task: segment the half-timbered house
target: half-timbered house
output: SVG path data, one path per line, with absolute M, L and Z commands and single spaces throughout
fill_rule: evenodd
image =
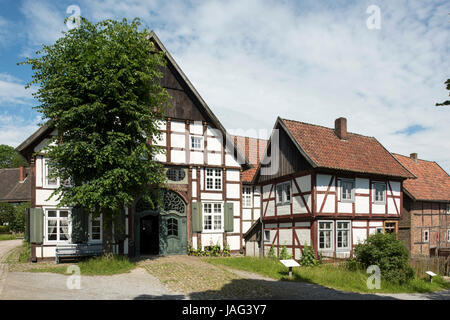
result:
M 283 245 L 295 259 L 299 258 L 305 245 L 313 245 L 316 255 L 333 258 L 347 258 L 352 256 L 354 245 L 365 240 L 368 236 L 377 232 L 398 232 L 398 223 L 402 206 L 402 184 L 405 179 L 415 177 L 374 138 L 348 132 L 346 118 L 340 118 L 335 121 L 335 127 L 331 128 L 290 120 L 278 118 L 276 123 L 264 157 L 270 157 L 270 161 L 264 158 L 258 170 L 255 182 L 260 186 L 263 230 L 263 250 L 266 255 L 272 245 L 278 255 Z
M 409 157 L 398 154 L 393 154 L 403 165 L 417 177 L 417 179 L 409 179 L 404 182 L 403 187 L 403 200 L 402 215 L 399 222 L 399 239 L 403 240 L 413 256 L 450 255 L 450 177 L 436 162 L 418 159 L 417 153 L 412 153 Z
M 162 86 L 170 93 L 172 107 L 167 109 L 165 119 L 161 119 L 159 126 L 162 135 L 152 142 L 163 147 L 166 151 L 155 159 L 165 165 L 167 180 L 167 189 L 164 193 L 163 207 L 157 210 L 153 209 L 141 199 L 136 199 L 134 204 L 124 209 L 125 237 L 120 239 L 115 239 L 114 252 L 132 255 L 157 254 L 185 254 L 189 245 L 203 249 L 207 246 L 219 244 L 222 248 L 227 244 L 232 252 L 240 252 L 243 247 L 242 231 L 245 224 L 242 218 L 241 196 L 242 192 L 242 172 L 250 167 L 246 158 L 239 150 L 234 151 L 232 138 L 202 98 L 156 35 L 153 32 L 150 38 L 158 50 L 163 50 L 166 56 L 167 65 L 163 70 Z M 49 168 L 47 159 L 42 149 L 54 131 L 50 124 L 45 124 L 16 149 L 31 163 L 30 175 L 32 187 L 31 198 L 31 220 L 33 224 L 31 239 L 32 257 L 37 258 L 54 257 L 57 245 L 72 243 L 74 208 L 59 207 L 56 197 L 48 198 L 61 181 L 57 179 L 49 179 L 47 175 Z M 102 243 L 102 218 L 94 219 L 85 215 L 80 224 L 88 234 L 87 243 Z

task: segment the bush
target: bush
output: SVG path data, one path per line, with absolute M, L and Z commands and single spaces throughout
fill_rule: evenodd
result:
M 268 253 L 268 258 L 274 259 L 276 257 L 275 255 L 274 248 L 273 243 Z
M 285 244 L 282 248 L 282 250 L 280 252 L 280 257 L 279 255 L 280 260 L 285 260 L 292 259 L 292 255 L 287 252 L 287 249 Z
M 223 251 L 218 243 L 215 245 L 205 246 L 203 252 L 200 247 L 199 249 L 195 249 L 190 245 L 189 244 L 188 251 L 188 255 L 197 256 L 207 256 L 211 257 L 226 256 L 230 256 L 230 248 L 228 244 L 226 244 Z
M 9 229 L 10 230 L 8 225 L 0 225 L 0 233 L 9 233 Z
M 320 264 L 321 262 L 320 260 L 316 260 L 315 257 L 314 250 L 312 246 L 305 245 L 303 249 L 303 253 L 299 261 L 301 266 L 315 266 Z
M 390 282 L 402 284 L 411 280 L 414 276 L 414 272 L 409 263 L 409 253 L 403 242 L 397 240 L 394 234 L 383 234 L 379 233 L 368 237 L 368 239 L 362 244 L 356 245 L 354 250 L 357 264 L 358 262 L 364 269 L 372 265 L 376 265 L 380 268 L 382 280 L 383 279 Z

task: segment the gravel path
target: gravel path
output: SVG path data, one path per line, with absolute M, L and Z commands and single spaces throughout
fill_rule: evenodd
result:
M 4 262 L 9 252 L 10 251 L 16 247 L 20 246 L 22 244 L 22 240 L 4 240 L 0 241 L 0 297 L 2 293 L 8 273 L 8 265 Z

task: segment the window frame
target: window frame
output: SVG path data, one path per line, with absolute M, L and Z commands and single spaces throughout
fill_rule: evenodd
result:
M 206 202 L 202 202 L 202 215 L 203 233 L 223 233 L 224 231 L 224 202 L 216 201 L 210 201 Z M 206 216 L 211 216 L 211 229 L 207 229 L 206 226 L 206 222 L 205 220 Z M 215 229 L 215 217 L 217 217 L 220 216 L 220 220 L 221 224 L 219 229 Z M 220 213 L 214 212 L 215 210 L 215 205 L 220 205 L 221 211 Z M 211 212 L 205 212 L 206 206 L 210 206 L 209 205 L 211 206 Z
M 339 193 L 339 199 L 337 199 L 341 202 L 351 203 L 355 202 L 355 192 L 356 184 L 355 179 L 343 178 L 339 178 L 338 181 L 338 186 L 339 190 L 338 195 Z M 351 199 L 344 198 L 344 187 L 343 189 L 344 183 L 350 183 L 353 185 L 352 186 L 350 194 Z
M 72 224 L 71 213 L 71 208 L 62 208 L 46 207 L 43 208 L 44 212 L 44 222 L 45 226 L 44 235 L 44 244 L 53 244 L 66 243 L 70 243 L 71 239 Z M 56 221 L 56 240 L 48 240 L 49 232 L 48 233 L 49 226 L 49 221 Z M 60 234 L 61 223 L 60 225 L 61 220 L 67 220 L 67 240 L 60 240 Z M 60 218 L 60 212 L 67 210 L 68 214 L 67 218 Z M 56 217 L 49 217 L 48 215 L 50 211 L 56 211 Z
M 89 216 L 89 237 L 88 242 L 91 243 L 101 243 L 103 240 L 103 229 L 102 231 L 103 221 L 101 213 L 98 217 L 97 216 L 94 220 L 91 213 Z M 95 221 L 99 221 L 100 223 L 100 239 L 93 239 L 92 236 L 92 226 L 93 228 L 92 222 Z
M 42 157 L 43 163 L 43 184 L 44 188 L 55 189 L 59 187 L 60 185 L 60 177 L 56 178 L 56 183 L 54 184 L 50 184 L 47 182 L 51 179 L 48 178 L 49 171 L 49 167 L 48 162 L 49 164 L 49 159 L 44 157 L 43 159 Z
M 335 230 L 334 221 L 332 220 L 318 220 L 317 223 L 318 223 L 317 228 L 317 245 L 318 251 L 325 252 L 334 252 Z M 330 248 L 320 248 L 320 232 L 322 231 L 330 231 L 331 233 L 329 239 L 330 237 Z M 331 229 L 321 229 L 320 227 L 320 223 L 331 223 Z
M 449 214 L 450 216 L 450 204 L 447 204 L 446 209 L 446 214 Z
M 190 135 L 189 140 L 189 142 L 190 150 L 199 151 L 203 151 L 204 149 L 204 136 L 200 135 Z M 194 140 L 194 139 L 198 139 L 200 140 L 199 143 L 200 146 L 198 147 L 193 146 Z
M 205 190 L 220 191 L 222 191 L 223 187 L 223 174 L 222 169 L 212 168 L 205 168 L 205 173 L 204 171 L 205 179 Z M 212 188 L 208 187 L 208 179 L 212 179 Z M 217 182 L 219 179 L 220 181 L 220 188 L 216 188 Z M 212 170 L 213 174 L 214 175 L 208 175 L 208 170 Z M 221 173 L 218 176 L 217 173 Z
M 275 190 L 276 206 L 279 206 L 290 205 L 290 204 L 292 200 L 292 185 L 291 181 L 289 181 L 285 182 L 279 183 L 275 185 Z M 281 188 L 281 201 L 279 201 L 279 188 Z M 287 191 L 287 187 L 289 187 L 289 194 Z
M 450 229 L 447 229 L 447 242 L 450 242 Z
M 167 220 L 167 237 L 170 238 L 179 238 L 179 224 L 178 219 L 177 219 L 173 217 L 169 217 Z M 174 231 L 170 227 L 175 225 L 176 227 L 176 235 L 174 234 L 169 234 L 170 231 Z M 171 220 L 175 221 L 175 223 L 171 223 Z
M 270 243 L 270 230 L 265 229 L 264 232 L 264 242 L 266 242 Z
M 335 222 L 335 231 L 336 251 L 345 252 L 350 251 L 351 249 L 351 239 L 352 239 L 351 235 L 352 229 L 352 225 L 350 220 L 338 220 L 336 221 Z M 348 246 L 339 248 L 338 246 L 339 244 L 338 237 L 339 231 L 347 231 L 347 245 Z M 346 229 L 339 229 L 338 227 L 338 223 L 348 223 L 348 228 Z
M 423 242 L 428 243 L 430 242 L 430 233 L 429 229 L 424 229 L 423 232 Z
M 387 186 L 385 182 L 381 182 L 377 181 L 372 183 L 372 197 L 373 201 L 371 201 L 375 204 L 385 204 L 386 202 L 387 190 Z M 376 200 L 377 189 L 376 188 L 377 185 L 383 185 L 384 187 L 383 196 L 383 200 Z
M 253 206 L 253 191 L 251 186 L 243 186 L 242 198 L 243 208 L 252 208 Z

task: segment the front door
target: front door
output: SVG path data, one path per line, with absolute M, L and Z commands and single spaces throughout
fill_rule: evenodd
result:
M 161 216 L 160 241 L 160 248 L 161 254 L 187 254 L 186 217 L 175 215 L 177 214 L 169 214 Z
M 149 215 L 140 219 L 140 254 L 144 254 L 155 255 L 159 254 L 159 215 Z

